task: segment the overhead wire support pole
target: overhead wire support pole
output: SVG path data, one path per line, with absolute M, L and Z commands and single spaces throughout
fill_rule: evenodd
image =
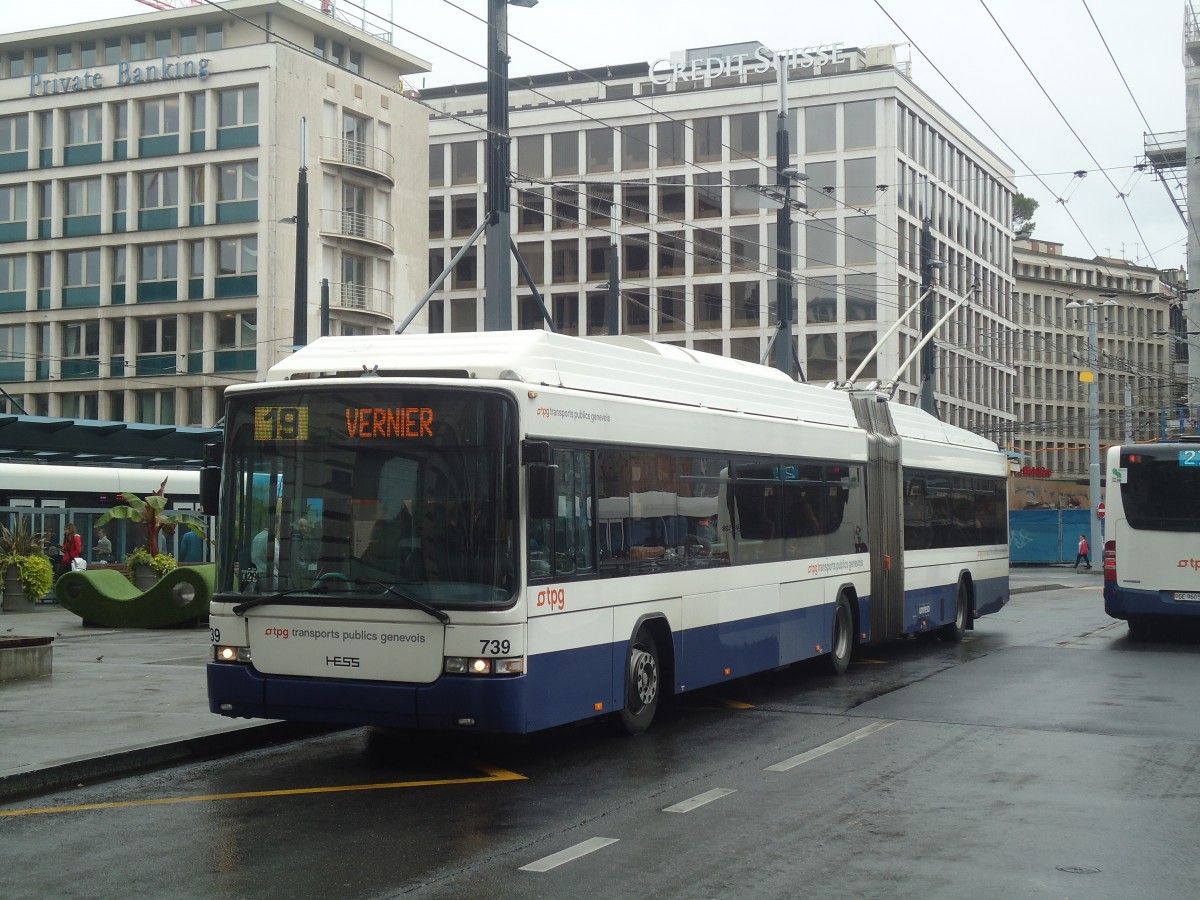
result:
M 775 52 L 778 86 L 778 109 L 776 139 L 776 185 L 785 198 L 777 212 L 776 233 L 777 261 L 777 331 L 773 338 L 775 367 L 793 379 L 797 376 L 792 362 L 795 356 L 792 334 L 792 268 L 791 219 L 790 156 L 787 126 L 788 110 L 787 83 L 788 57 Z
M 507 0 L 488 0 L 488 38 L 486 176 L 484 331 L 506 331 L 512 329 L 511 267 L 509 249 L 511 243 L 509 162 L 510 152 L 508 101 L 508 63 Z
M 297 190 L 295 273 L 293 332 L 293 349 L 299 349 L 307 345 L 308 279 L 308 210 L 307 153 L 307 119 L 302 117 L 300 125 L 301 163 L 298 176 Z
M 934 311 L 934 299 L 932 295 L 933 243 L 931 228 L 931 186 L 927 177 L 923 177 L 924 189 L 922 203 L 922 227 L 919 246 L 922 301 L 921 306 L 921 320 L 922 347 L 919 387 L 919 407 L 934 416 L 938 416 L 936 401 L 934 395 L 934 386 L 936 374 L 936 349 L 932 340 Z

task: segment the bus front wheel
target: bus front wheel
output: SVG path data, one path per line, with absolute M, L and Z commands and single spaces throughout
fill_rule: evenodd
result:
M 849 601 L 844 594 L 839 594 L 833 615 L 830 651 L 827 660 L 828 667 L 831 673 L 839 676 L 845 673 L 849 667 L 854 641 L 854 627 L 853 616 Z
M 642 733 L 649 727 L 654 718 L 659 703 L 660 689 L 660 666 L 657 645 L 645 628 L 639 630 L 629 648 L 626 665 L 624 706 L 619 712 L 620 723 L 627 733 L 633 735 Z

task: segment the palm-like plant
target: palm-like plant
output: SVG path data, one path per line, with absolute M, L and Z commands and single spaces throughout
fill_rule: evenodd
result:
M 185 527 L 204 538 L 204 520 L 194 514 L 183 512 L 166 512 L 167 501 L 165 494 L 166 478 L 158 490 L 144 499 L 132 493 L 123 492 L 118 495 L 125 504 L 113 507 L 95 523 L 98 528 L 115 519 L 121 519 L 137 523 L 145 530 L 145 546 L 151 556 L 159 555 L 159 535 L 164 533 L 172 535 L 178 527 Z

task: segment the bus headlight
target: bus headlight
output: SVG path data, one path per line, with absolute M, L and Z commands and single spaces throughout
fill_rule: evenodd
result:
M 506 658 L 486 658 L 446 657 L 444 668 L 445 674 L 492 675 L 518 675 L 525 673 L 524 657 Z
M 213 658 L 215 662 L 224 663 L 241 663 L 250 662 L 252 657 L 250 648 L 227 645 L 215 645 Z

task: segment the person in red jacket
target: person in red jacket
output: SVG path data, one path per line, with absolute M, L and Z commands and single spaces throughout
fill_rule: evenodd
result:
M 59 575 L 72 570 L 72 561 L 82 555 L 82 540 L 76 529 L 74 523 L 67 523 L 64 538 L 62 545 L 62 550 Z
M 1080 534 L 1080 540 L 1078 546 L 1077 558 L 1074 565 L 1076 572 L 1081 561 L 1085 563 L 1087 569 L 1091 569 L 1090 554 L 1090 549 L 1089 544 L 1084 534 Z

